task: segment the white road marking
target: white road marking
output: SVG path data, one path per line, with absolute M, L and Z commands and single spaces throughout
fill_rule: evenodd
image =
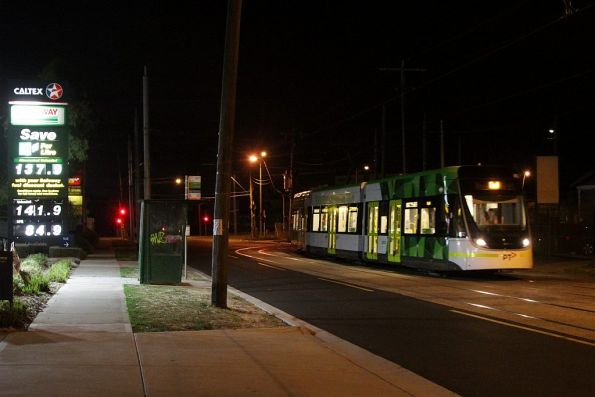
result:
M 514 324 L 503 321 L 493 319 L 474 314 L 472 314 L 456 310 L 450 310 L 451 312 L 483 320 L 507 326 L 525 330 L 550 336 L 590 346 L 595 347 L 595 343 L 590 342 L 565 336 L 553 333 L 532 328 Z
M 287 270 L 283 268 L 270 265 L 259 262 L 257 262 L 259 265 L 271 268 L 276 270 L 285 271 Z
M 373 291 L 375 290 L 362 287 L 348 283 L 346 283 L 334 280 L 323 278 L 318 277 L 318 279 L 324 281 L 342 285 L 345 286 L 346 286 L 369 292 L 375 292 Z

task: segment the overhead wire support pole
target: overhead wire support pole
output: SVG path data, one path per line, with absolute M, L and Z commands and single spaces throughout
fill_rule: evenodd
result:
M 215 307 L 227 308 L 227 264 L 229 228 L 229 216 L 231 181 L 233 137 L 235 128 L 237 77 L 241 14 L 242 0 L 228 0 L 227 20 L 223 67 L 221 103 L 219 131 L 214 215 L 213 222 L 212 275 L 212 285 L 211 302 Z
M 444 137 L 444 125 L 443 120 L 440 120 L 440 164 L 441 168 L 445 168 L 445 156 Z
M 380 71 L 400 71 L 400 90 L 401 124 L 401 135 L 402 157 L 402 172 L 406 174 L 406 143 L 405 120 L 405 96 L 406 92 L 405 85 L 405 72 L 425 72 L 427 69 L 417 68 L 405 68 L 405 61 L 406 60 L 402 59 L 400 68 L 379 68 Z
M 140 214 L 140 206 L 139 201 L 141 196 L 140 193 L 140 142 L 139 133 L 138 112 L 136 107 L 134 113 L 134 178 L 135 176 L 134 185 L 134 218 L 133 218 L 135 230 L 134 238 L 134 242 L 137 243 L 138 241 Z
M 132 137 L 130 134 L 128 137 L 128 213 L 129 217 L 128 224 L 129 234 L 128 238 L 131 240 L 134 240 L 135 230 L 134 215 L 135 211 L 133 205 L 134 207 L 134 199 L 133 166 L 133 146 Z
M 143 163 L 144 175 L 144 199 L 146 200 L 151 199 L 150 163 L 150 137 L 149 114 L 149 88 L 148 81 L 147 68 L 145 65 L 143 79 L 143 127 L 144 149 Z

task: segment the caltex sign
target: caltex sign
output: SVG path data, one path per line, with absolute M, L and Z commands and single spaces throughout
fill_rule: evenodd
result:
M 15 99 L 25 97 L 33 97 L 37 100 L 47 100 L 56 101 L 61 99 L 63 95 L 63 88 L 61 84 L 54 82 L 43 86 L 34 86 L 36 87 L 28 86 L 23 86 L 19 85 L 14 87 L 12 91 L 15 97 Z

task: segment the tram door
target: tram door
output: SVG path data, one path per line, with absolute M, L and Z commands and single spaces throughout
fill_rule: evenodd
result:
M 367 245 L 366 258 L 370 260 L 378 260 L 378 228 L 379 224 L 378 220 L 379 216 L 379 202 L 368 202 L 368 241 Z
M 336 237 L 337 227 L 338 210 L 337 206 L 329 206 L 328 209 L 328 218 L 329 216 L 328 225 L 328 248 L 327 252 L 330 254 L 336 254 L 336 243 L 337 235 Z
M 389 204 L 389 221 L 388 262 L 401 262 L 401 215 L 402 204 L 401 200 L 391 200 Z

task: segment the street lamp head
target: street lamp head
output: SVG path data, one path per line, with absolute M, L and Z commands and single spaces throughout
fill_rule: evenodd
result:
M 249 156 L 249 161 L 252 163 L 254 163 L 258 161 L 258 156 L 257 156 L 253 154 Z
M 182 182 L 181 177 L 180 179 L 179 177 L 175 179 L 175 183 L 178 185 L 180 185 Z
M 368 165 L 364 165 L 363 169 L 366 171 L 369 171 L 370 170 L 370 166 Z
M 261 153 L 261 157 L 263 158 L 267 156 L 267 152 L 266 151 L 262 151 Z
M 529 177 L 531 176 L 531 172 L 529 170 L 525 170 L 524 173 L 524 177 Z

